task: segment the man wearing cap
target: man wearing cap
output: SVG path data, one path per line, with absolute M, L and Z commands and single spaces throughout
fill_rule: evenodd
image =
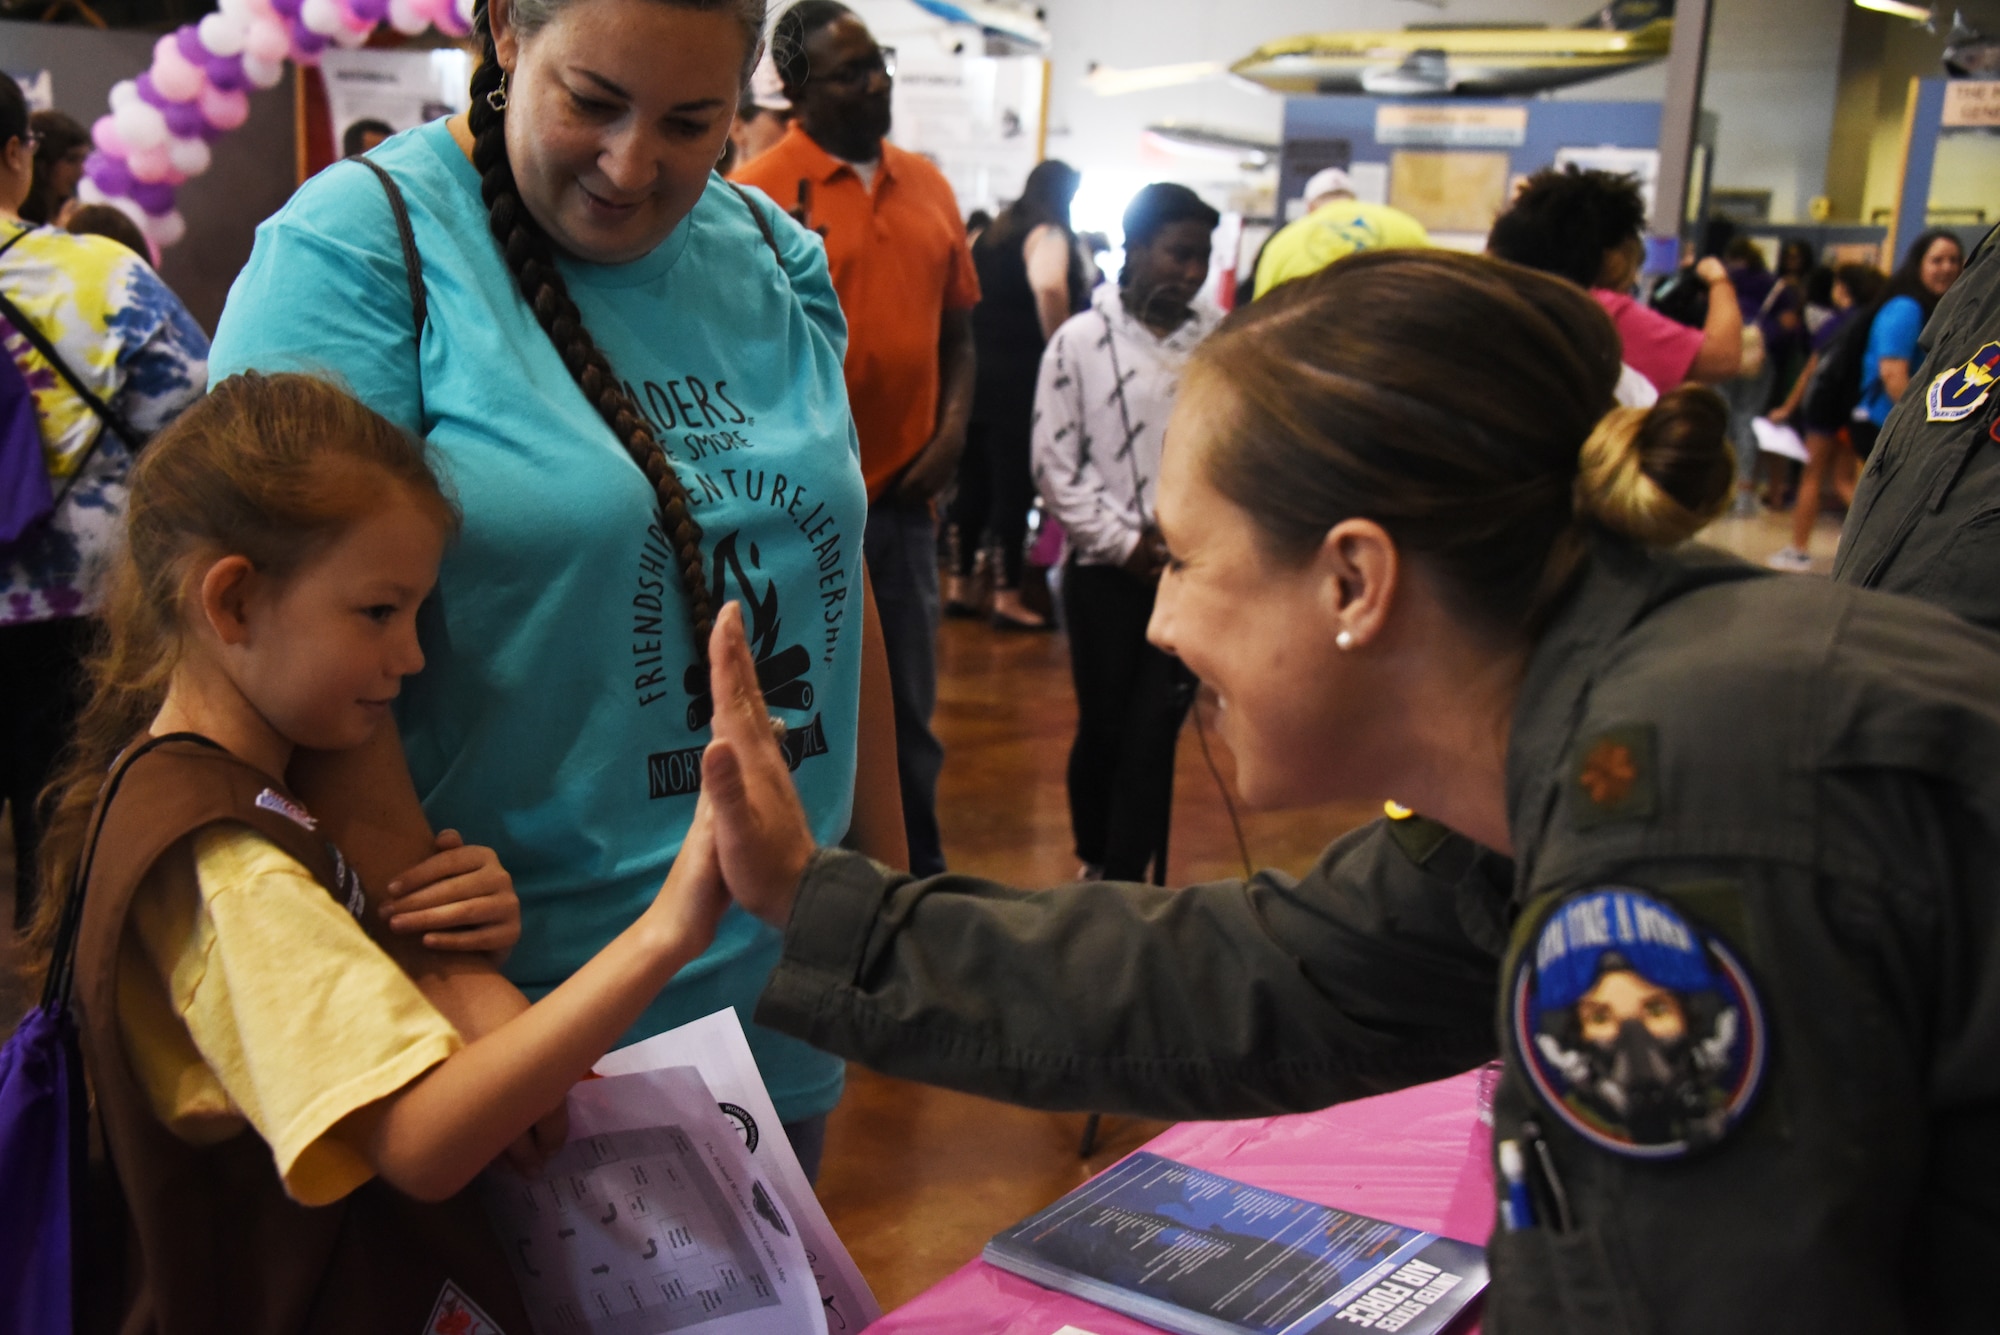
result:
M 1318 272 L 1344 256 L 1369 249 L 1427 247 L 1431 241 L 1425 227 L 1410 215 L 1389 205 L 1358 201 L 1348 172 L 1332 166 L 1308 179 L 1303 193 L 1307 214 L 1278 231 L 1265 246 L 1256 265 L 1254 296 L 1261 297 L 1280 284 Z
M 730 131 L 731 156 L 725 175 L 743 167 L 783 139 L 790 125 L 793 113 L 791 102 L 786 96 L 768 48 L 759 62 L 739 103 L 738 113 Z

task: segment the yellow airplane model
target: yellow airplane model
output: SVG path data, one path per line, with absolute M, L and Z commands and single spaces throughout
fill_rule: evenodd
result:
M 1518 96 L 1591 80 L 1665 58 L 1672 44 L 1672 0 L 1616 0 L 1583 24 L 1568 29 L 1526 24 L 1470 25 L 1415 24 L 1398 31 L 1343 31 L 1300 35 L 1267 43 L 1229 66 L 1208 62 L 1135 70 L 1093 69 L 1086 82 L 1107 96 L 1176 84 L 1225 72 L 1273 91 L 1294 95 L 1361 94 L 1380 96 Z

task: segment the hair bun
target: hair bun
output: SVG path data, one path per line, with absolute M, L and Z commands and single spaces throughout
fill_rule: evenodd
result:
M 1690 385 L 1669 392 L 1650 408 L 1615 407 L 1599 421 L 1580 451 L 1575 492 L 1576 512 L 1616 533 L 1649 546 L 1668 547 L 1683 542 L 1721 514 L 1731 496 L 1735 474 L 1734 455 L 1728 439 L 1728 409 L 1713 390 Z

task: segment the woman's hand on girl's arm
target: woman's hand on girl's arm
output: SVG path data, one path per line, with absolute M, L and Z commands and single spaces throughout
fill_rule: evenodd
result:
M 782 753 L 772 733 L 743 628 L 741 605 L 732 601 L 718 615 L 710 643 L 711 694 L 716 706 L 712 741 L 704 754 L 702 792 L 697 816 L 706 813 L 713 821 L 713 852 L 729 894 L 748 911 L 781 929 L 789 921 L 799 879 L 817 848 Z
M 389 899 L 379 910 L 391 931 L 406 936 L 421 934 L 422 945 L 437 950 L 486 952 L 501 960 L 520 938 L 520 905 L 509 876 L 491 847 L 467 845 L 456 830 L 440 831 L 434 841 L 435 853 L 388 883 L 384 890 Z

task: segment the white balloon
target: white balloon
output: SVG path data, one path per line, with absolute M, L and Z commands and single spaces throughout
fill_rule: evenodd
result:
M 170 134 L 162 112 L 143 101 L 130 102 L 115 111 L 114 120 L 120 135 L 129 149 L 136 153 L 163 145 Z
M 77 188 L 77 197 L 83 204 L 101 204 L 109 202 L 109 199 L 93 180 L 86 176 L 80 179 Z
M 249 25 L 247 18 L 240 10 L 233 12 L 226 10 L 204 16 L 197 26 L 198 36 L 203 46 L 212 54 L 218 56 L 238 55 L 243 51 Z
M 413 0 L 389 0 L 388 21 L 395 30 L 405 35 L 414 35 L 424 32 L 430 25 L 430 16 L 419 9 Z
M 246 76 L 255 88 L 266 89 L 274 87 L 282 80 L 284 69 L 282 60 L 268 61 L 248 53 L 242 58 Z
M 163 250 L 178 244 L 186 235 L 186 223 L 177 209 L 162 215 L 150 216 L 143 229 L 148 239 Z
M 455 0 L 455 11 L 463 26 L 468 30 L 472 28 L 476 0 Z
M 208 170 L 212 162 L 212 154 L 208 144 L 200 139 L 182 139 L 177 137 L 169 140 L 168 155 L 174 170 L 189 178 L 200 175 Z
M 339 5 L 333 0 L 304 0 L 299 15 L 302 26 L 319 35 L 331 37 L 344 25 Z
M 246 26 L 256 15 L 249 0 L 218 0 L 218 11 L 223 15 L 229 17 Z
M 290 36 L 284 24 L 274 17 L 260 19 L 251 25 L 246 35 L 245 59 L 254 58 L 264 64 L 281 64 L 290 50 Z
M 134 80 L 121 80 L 112 86 L 108 99 L 111 109 L 115 112 L 129 105 L 142 102 Z

